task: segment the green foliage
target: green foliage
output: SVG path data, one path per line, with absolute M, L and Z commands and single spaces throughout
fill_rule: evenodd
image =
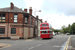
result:
M 62 32 L 64 33 L 68 33 L 75 34 L 75 24 L 74 22 L 71 26 L 70 23 L 67 28 L 64 24 L 62 27 Z

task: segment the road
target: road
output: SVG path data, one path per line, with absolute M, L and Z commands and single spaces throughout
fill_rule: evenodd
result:
M 64 36 L 60 35 L 57 35 L 55 36 L 51 39 L 45 39 L 33 40 L 34 39 L 26 40 L 0 40 L 0 43 L 5 43 L 11 45 L 9 47 L 1 48 L 0 50 L 59 50 L 63 47 L 61 47 L 67 40 L 69 36 L 63 35 Z

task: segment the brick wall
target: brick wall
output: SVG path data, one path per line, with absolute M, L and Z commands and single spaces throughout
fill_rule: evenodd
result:
M 9 23 L 13 23 L 14 19 L 14 14 L 13 13 L 9 13 Z M 11 18 L 12 18 L 12 19 L 11 20 Z
M 5 20 L 7 24 L 8 20 L 8 13 L 6 13 L 6 20 Z
M 23 14 L 22 13 L 18 13 L 18 23 L 23 23 Z M 25 18 L 24 17 L 24 19 L 25 19 Z

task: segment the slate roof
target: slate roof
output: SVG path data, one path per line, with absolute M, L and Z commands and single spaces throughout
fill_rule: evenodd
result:
M 20 13 L 28 13 L 24 11 L 23 10 L 18 8 L 14 6 L 14 7 L 11 11 L 10 7 L 4 8 L 0 8 L 0 12 L 14 12 L 17 13 L 15 12 Z

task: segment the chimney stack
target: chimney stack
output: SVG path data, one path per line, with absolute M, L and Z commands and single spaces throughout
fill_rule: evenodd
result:
M 10 10 L 11 8 L 11 11 L 14 7 L 14 4 L 11 2 Z
M 24 11 L 27 12 L 27 9 L 25 7 Z
M 29 8 L 29 12 L 32 16 L 32 7 Z
M 42 19 L 39 20 L 42 22 Z
M 38 15 L 36 17 L 38 20 Z
M 44 22 L 47 23 L 47 21 Z

